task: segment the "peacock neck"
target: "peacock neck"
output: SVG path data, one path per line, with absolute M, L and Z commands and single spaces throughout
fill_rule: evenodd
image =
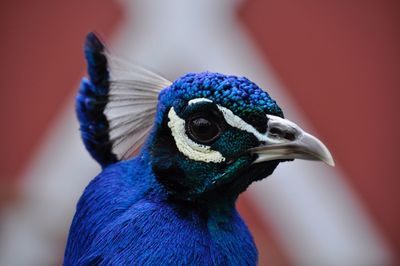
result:
M 137 162 L 140 166 L 136 168 L 144 170 L 146 173 L 146 180 L 141 182 L 146 182 L 146 189 L 142 192 L 149 201 L 164 202 L 174 206 L 176 209 L 187 210 L 198 214 L 199 216 L 216 221 L 229 220 L 232 216 L 237 214 L 235 207 L 236 196 L 222 196 L 224 193 L 217 192 L 211 193 L 200 199 L 190 200 L 185 200 L 177 198 L 170 194 L 168 192 L 158 181 L 152 169 L 150 161 L 152 160 L 147 146 L 145 146 L 136 158 Z

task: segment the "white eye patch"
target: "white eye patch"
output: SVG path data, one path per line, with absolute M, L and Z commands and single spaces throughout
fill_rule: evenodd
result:
M 185 120 L 181 119 L 175 112 L 173 107 L 170 108 L 168 115 L 169 120 L 168 125 L 171 130 L 173 136 L 176 144 L 179 151 L 192 160 L 217 163 L 225 161 L 226 159 L 220 152 L 210 149 L 212 147 L 196 143 L 187 136 L 185 128 Z M 263 134 L 258 131 L 251 125 L 246 122 L 227 108 L 217 105 L 218 108 L 221 112 L 226 122 L 231 126 L 250 133 L 254 135 L 259 141 L 267 142 L 268 139 L 267 134 Z M 201 102 L 213 102 L 209 99 L 205 98 L 197 98 L 189 101 L 188 104 L 189 105 Z
M 225 161 L 226 159 L 220 152 L 213 150 L 208 146 L 196 143 L 187 136 L 185 128 L 185 120 L 181 119 L 175 112 L 173 106 L 169 111 L 168 116 L 169 120 L 168 125 L 174 138 L 177 147 L 180 152 L 189 158 L 193 160 L 205 162 L 210 162 L 219 163 Z

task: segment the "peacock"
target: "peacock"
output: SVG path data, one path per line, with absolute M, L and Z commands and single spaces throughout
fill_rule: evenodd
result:
M 279 163 L 296 159 L 319 160 L 333 166 L 334 162 L 330 153 L 323 143 L 284 117 L 282 110 L 269 94 L 247 78 L 210 72 L 188 73 L 172 82 L 152 72 L 115 57 L 109 53 L 95 33 L 88 33 L 84 48 L 89 79 L 83 78 L 76 100 L 76 108 L 83 143 L 90 154 L 102 167 L 102 171 L 88 185 L 79 200 L 70 229 L 65 251 L 64 265 L 256 265 L 258 255 L 251 233 L 235 207 L 235 203 L 240 193 L 244 192 L 250 184 L 271 175 Z

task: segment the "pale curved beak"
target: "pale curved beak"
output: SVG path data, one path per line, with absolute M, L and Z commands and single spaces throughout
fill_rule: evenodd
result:
M 315 160 L 322 161 L 331 166 L 335 164 L 331 154 L 325 145 L 317 138 L 306 132 L 294 123 L 286 119 L 271 115 L 268 115 L 268 128 L 262 145 L 258 147 L 250 149 L 250 153 L 259 155 L 253 163 L 257 163 L 274 160 L 285 159 L 294 159 Z

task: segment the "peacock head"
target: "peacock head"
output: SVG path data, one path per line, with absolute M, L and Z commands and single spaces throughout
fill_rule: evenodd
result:
M 319 160 L 331 165 L 335 164 L 330 153 L 323 143 L 284 117 L 281 109 L 268 93 L 246 78 L 207 72 L 201 73 L 190 73 L 172 82 L 154 73 L 111 56 L 95 34 L 89 33 L 86 40 L 85 49 L 90 81 L 84 80 L 77 98 L 77 111 L 81 126 L 82 137 L 87 148 L 91 154 L 103 167 L 121 160 L 129 160 L 133 152 L 145 143 L 142 149 L 157 180 L 174 197 L 189 201 L 213 199 L 217 197 L 235 198 L 253 182 L 269 176 L 280 162 L 296 159 Z
M 280 162 L 297 159 L 321 160 L 333 166 L 333 160 L 328 150 L 322 142 L 304 131 L 294 123 L 284 118 L 282 110 L 267 93 L 245 77 L 229 76 L 217 73 L 204 72 L 202 73 L 190 73 L 178 79 L 169 86 L 160 92 L 155 121 L 155 132 L 151 143 L 152 167 L 157 179 L 173 196 L 187 200 L 205 200 L 216 197 L 235 197 L 249 186 L 253 182 L 269 176 Z

